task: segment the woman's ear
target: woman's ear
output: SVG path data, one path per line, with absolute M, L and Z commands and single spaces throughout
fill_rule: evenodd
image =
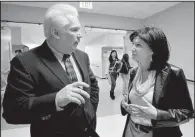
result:
M 153 55 L 154 54 L 152 50 L 150 50 L 149 55 Z
M 56 29 L 58 28 L 53 27 L 49 30 L 51 31 L 51 36 L 57 39 L 60 39 L 58 30 Z

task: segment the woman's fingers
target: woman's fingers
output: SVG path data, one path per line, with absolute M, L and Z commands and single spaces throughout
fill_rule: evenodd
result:
M 144 110 L 145 107 L 134 104 L 127 104 L 124 100 L 122 103 L 123 108 L 129 113 L 134 116 L 142 117 L 146 117 L 146 114 Z
M 141 106 L 140 106 L 133 104 L 129 104 L 129 108 L 135 111 L 139 111 L 141 108 L 142 110 Z

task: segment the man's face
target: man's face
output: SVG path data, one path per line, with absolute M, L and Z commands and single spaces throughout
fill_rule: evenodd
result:
M 59 52 L 66 54 L 71 54 L 76 48 L 80 41 L 80 39 L 82 36 L 80 30 L 81 26 L 79 21 L 77 17 L 72 16 L 68 16 L 68 20 L 71 22 L 69 24 L 63 27 L 60 27 L 58 36 L 59 38 L 59 43 L 58 47 L 56 47 Z

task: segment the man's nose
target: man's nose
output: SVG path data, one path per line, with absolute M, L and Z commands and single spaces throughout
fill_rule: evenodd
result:
M 82 38 L 82 35 L 80 31 L 77 35 L 77 38 Z

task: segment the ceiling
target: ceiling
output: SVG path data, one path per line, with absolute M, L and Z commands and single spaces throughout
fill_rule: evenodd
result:
M 106 1 L 108 2 L 92 2 L 93 4 L 93 8 L 92 10 L 79 8 L 79 2 L 42 2 L 26 2 L 17 2 L 11 1 L 13 2 L 0 2 L 2 3 L 19 5 L 24 6 L 39 7 L 43 8 L 47 8 L 54 4 L 59 3 L 67 3 L 74 6 L 81 12 L 96 13 L 109 15 L 126 17 L 130 17 L 139 19 L 143 19 L 146 18 L 173 6 L 181 2 L 138 2 L 121 2 L 117 1 L 113 2 Z

